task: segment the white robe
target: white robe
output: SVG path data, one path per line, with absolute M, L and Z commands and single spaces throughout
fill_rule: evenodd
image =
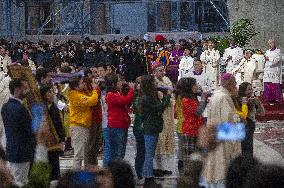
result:
M 238 47 L 233 48 L 229 47 L 230 48 L 225 49 L 225 51 L 222 58 L 224 62 L 228 59 L 229 56 L 232 56 L 232 59 L 228 61 L 226 68 L 226 72 L 231 73 L 232 73 L 232 69 L 234 69 L 240 62 L 243 57 L 243 52 L 242 48 L 241 48 L 237 46 Z
M 256 59 L 257 63 L 257 70 L 256 68 L 257 79 L 258 79 L 262 80 L 263 78 L 264 69 L 265 61 L 265 56 L 260 54 L 253 54 L 252 57 L 254 59 Z
M 0 113 L 2 108 L 2 107 L 8 100 L 10 96 L 9 85 L 10 79 L 11 81 L 10 77 L 7 76 L 5 77 L 4 73 L 0 71 Z M 0 115 L 0 138 L 1 144 L 3 147 L 4 149 L 6 141 L 1 139 L 4 132 L 4 126 L 1 114 Z
M 252 83 L 252 81 L 256 79 L 255 77 L 257 66 L 257 61 L 255 59 L 251 58 L 247 60 L 246 58 L 243 58 L 238 66 L 233 69 L 232 72 L 235 76 L 237 84 L 239 85 L 244 82 L 247 82 Z
M 5 73 L 9 72 L 8 71 L 7 65 L 8 66 L 12 64 L 12 62 L 11 58 L 7 55 L 5 57 L 1 56 L 0 57 L 0 72 L 3 67 L 4 74 Z
M 198 85 L 202 90 L 202 91 L 206 92 L 211 91 L 215 89 L 215 86 L 214 86 L 210 76 L 208 73 L 203 72 L 199 75 L 195 75 L 193 71 L 193 70 L 189 71 L 185 76 L 186 77 L 191 77 L 196 79 Z
M 265 56 L 269 58 L 269 59 L 265 64 L 264 73 L 263 82 L 280 83 L 281 83 L 282 79 L 281 72 L 281 56 L 280 49 L 277 49 L 277 47 L 274 51 L 268 50 L 266 51 Z
M 213 50 L 208 49 L 201 53 L 200 59 L 205 65 L 204 70 L 206 74 L 207 72 L 214 85 L 218 86 L 218 67 L 220 58 L 220 54 L 218 50 L 212 49 Z
M 204 167 L 203 175 L 206 181 L 210 186 L 214 184 L 223 184 L 224 186 L 226 175 L 226 171 L 229 164 L 232 159 L 241 154 L 241 143 L 234 141 L 221 141 L 214 150 L 208 152 L 208 155 Z M 220 87 L 214 94 L 211 98 L 208 105 L 208 111 L 207 126 L 217 126 L 221 123 L 226 122 L 230 122 L 235 123 L 240 121 L 240 117 L 236 114 L 236 110 L 232 99 L 230 94 L 228 90 L 222 87 Z
M 181 59 L 179 66 L 179 73 L 178 80 L 184 77 L 185 77 L 185 76 L 189 71 L 193 69 L 193 63 L 194 59 L 190 56 L 183 56 Z

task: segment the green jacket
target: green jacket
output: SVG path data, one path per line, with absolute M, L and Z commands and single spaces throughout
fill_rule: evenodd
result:
M 155 134 L 159 134 L 163 129 L 163 119 L 162 115 L 165 109 L 168 105 L 170 101 L 170 96 L 165 95 L 162 100 L 162 101 L 154 99 L 151 97 L 147 96 L 143 96 L 142 101 L 142 109 L 143 113 L 142 114 L 142 118 L 144 134 L 151 134 L 149 135 Z
M 140 131 L 141 130 L 142 132 L 142 116 L 139 112 L 139 100 L 138 95 L 135 95 L 133 102 L 133 111 L 135 115 L 134 121 L 134 125 L 133 128 Z

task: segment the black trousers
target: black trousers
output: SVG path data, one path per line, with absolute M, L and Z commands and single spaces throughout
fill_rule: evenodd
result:
M 53 180 L 59 180 L 60 174 L 60 166 L 59 161 L 60 151 L 49 151 L 48 153 L 48 157 L 49 163 L 51 166 L 51 180 L 50 178 L 51 182 Z
M 253 137 L 255 129 L 255 122 L 250 119 L 247 118 L 247 123 L 245 127 L 246 131 L 246 136 L 244 140 L 243 140 L 241 144 L 242 152 L 243 155 L 248 155 L 252 157 L 253 157 Z

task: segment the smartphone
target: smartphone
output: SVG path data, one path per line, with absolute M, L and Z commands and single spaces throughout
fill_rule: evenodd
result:
M 240 141 L 244 140 L 246 135 L 245 126 L 243 123 L 234 123 L 224 122 L 226 123 L 222 123 L 217 126 L 217 133 L 216 137 L 218 141 Z

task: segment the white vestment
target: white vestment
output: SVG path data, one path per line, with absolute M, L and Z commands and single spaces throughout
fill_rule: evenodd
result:
M 7 102 L 10 96 L 9 86 L 10 78 L 11 77 L 6 76 L 5 78 L 4 72 L 1 72 L 0 70 L 0 113 L 3 105 L 3 104 Z M 5 136 L 2 135 L 4 134 L 4 126 L 1 114 L 0 115 L 0 140 L 1 144 L 5 150 L 6 143 Z M 3 137 L 3 141 L 2 138 L 2 136 Z
M 193 63 L 194 59 L 190 56 L 183 56 L 181 59 L 179 66 L 179 72 L 178 81 L 181 78 L 185 77 L 185 74 L 191 70 L 193 69 Z
M 217 147 L 213 150 L 208 152 L 208 155 L 204 167 L 203 176 L 211 188 L 213 184 L 219 184 L 221 185 L 225 183 L 227 167 L 232 159 L 241 154 L 241 143 L 236 141 L 223 141 L 218 143 Z M 214 94 L 211 98 L 208 105 L 208 111 L 207 126 L 212 126 L 217 127 L 220 123 L 229 122 L 236 123 L 240 121 L 239 117 L 236 113 L 236 111 L 231 95 L 227 89 L 220 87 Z
M 255 74 L 256 76 L 257 62 L 255 59 L 251 58 L 247 60 L 246 58 L 243 58 L 238 66 L 233 69 L 232 72 L 235 76 L 237 84 L 239 85 L 244 82 L 247 82 L 252 83 L 252 81 L 256 79 Z
M 214 85 L 218 86 L 218 67 L 220 58 L 220 54 L 218 50 L 212 49 L 213 50 L 208 49 L 201 53 L 200 59 L 205 65 L 204 70 L 206 74 L 207 72 Z
M 196 79 L 198 85 L 202 90 L 202 91 L 206 92 L 211 91 L 215 89 L 215 85 L 214 87 L 212 80 L 210 78 L 209 74 L 204 72 L 203 71 L 200 75 L 194 74 L 193 70 L 189 71 L 185 76 L 186 77 L 191 77 Z
M 7 65 L 8 66 L 12 64 L 12 62 L 11 58 L 7 55 L 5 57 L 1 56 L 0 57 L 0 72 L 3 68 L 4 73 L 7 73 L 8 71 Z
M 268 50 L 266 51 L 265 56 L 269 58 L 269 60 L 267 60 L 265 64 L 264 73 L 263 82 L 280 83 L 281 83 L 282 80 L 281 75 L 281 62 L 280 49 L 277 49 L 276 47 L 276 49 L 272 51 L 273 50 Z
M 228 57 L 230 56 L 233 58 L 230 60 L 228 60 L 226 68 L 226 72 L 231 73 L 232 73 L 232 69 L 234 69 L 240 62 L 243 57 L 243 52 L 242 48 L 241 48 L 237 46 L 238 47 L 233 48 L 229 47 L 230 48 L 225 49 L 225 51 L 222 58 L 224 62 L 227 61 Z

